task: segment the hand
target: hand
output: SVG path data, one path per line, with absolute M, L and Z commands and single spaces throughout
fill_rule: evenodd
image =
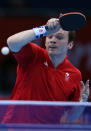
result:
M 88 100 L 89 92 L 89 80 L 87 80 L 85 85 L 83 81 L 81 81 L 82 90 L 81 88 L 80 98 L 79 101 L 82 102 L 86 102 Z
M 47 35 L 58 32 L 61 27 L 60 26 L 59 19 L 55 18 L 51 18 L 53 19 L 49 19 L 46 25 L 45 24 L 47 31 Z

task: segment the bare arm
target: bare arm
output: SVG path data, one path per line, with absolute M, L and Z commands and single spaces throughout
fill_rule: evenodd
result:
M 30 42 L 36 39 L 36 34 L 34 30 L 35 29 L 31 29 L 29 30 L 23 31 L 15 34 L 11 36 L 7 39 L 7 43 L 9 47 L 11 50 L 11 51 L 16 52 L 20 51 L 22 48 L 23 47 L 29 42 Z M 59 20 L 55 18 L 53 18 L 49 20 L 48 21 L 46 25 L 48 26 L 48 30 L 46 30 L 46 35 L 57 32 L 60 28 Z
M 17 52 L 21 50 L 21 48 L 27 44 L 29 42 L 33 40 L 35 40 L 36 37 L 34 32 L 31 28 L 31 30 L 27 30 L 16 34 L 11 36 L 7 39 L 7 43 L 9 47 L 13 52 Z
M 63 122 L 70 122 L 74 121 L 78 119 L 85 109 L 85 106 L 78 106 L 73 108 L 67 112 L 66 111 L 62 119 L 60 120 Z M 89 94 L 89 80 L 87 80 L 85 85 L 82 80 L 81 83 L 82 89 L 81 92 L 79 102 L 87 102 Z

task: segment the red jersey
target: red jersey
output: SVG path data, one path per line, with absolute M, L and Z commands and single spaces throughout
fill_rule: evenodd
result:
M 21 51 L 15 54 L 18 63 L 17 72 L 17 77 L 15 86 L 12 93 L 11 100 L 28 100 L 55 101 L 78 101 L 80 96 L 80 90 L 81 88 L 80 83 L 81 79 L 81 75 L 80 71 L 73 66 L 68 60 L 66 56 L 65 60 L 55 68 L 49 58 L 47 51 L 32 43 L 30 43 L 23 47 Z M 63 114 L 64 110 L 64 108 L 60 107 L 52 107 L 54 108 L 42 106 L 42 107 L 39 106 L 38 108 L 29 106 L 13 106 L 13 105 L 8 107 L 8 110 L 2 122 L 3 123 L 32 123 L 36 124 L 40 123 L 45 124 L 59 124 L 60 122 L 61 115 Z
M 66 57 L 64 61 L 55 68 L 52 63 L 50 59 L 46 50 L 42 48 L 41 48 L 33 43 L 29 43 L 24 47 L 19 52 L 14 54 L 18 63 L 17 72 L 17 77 L 15 86 L 12 93 L 11 100 L 32 100 L 51 101 L 77 101 L 79 100 L 81 85 L 80 87 L 81 75 L 80 71 L 71 64 Z

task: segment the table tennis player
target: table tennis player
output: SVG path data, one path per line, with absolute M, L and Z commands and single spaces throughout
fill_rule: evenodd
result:
M 68 59 L 67 56 L 67 52 L 68 50 L 73 48 L 74 44 L 75 36 L 75 27 L 74 30 L 70 30 L 70 26 L 68 30 L 64 29 L 60 24 L 60 22 L 58 18 L 52 18 L 47 21 L 46 26 L 42 26 L 20 32 L 13 35 L 8 38 L 7 41 L 8 46 L 14 55 L 16 59 L 18 64 L 17 69 L 17 76 L 15 85 L 13 91 L 12 90 L 11 100 L 24 100 L 45 101 L 77 101 L 82 102 L 87 101 L 89 93 L 89 80 L 86 81 L 86 84 L 83 83 L 82 78 L 81 72 L 75 67 L 72 64 Z M 37 44 L 32 42 L 34 40 L 46 36 L 45 45 L 46 49 L 40 48 Z M 82 108 L 81 111 L 79 109 L 78 113 L 82 113 Z

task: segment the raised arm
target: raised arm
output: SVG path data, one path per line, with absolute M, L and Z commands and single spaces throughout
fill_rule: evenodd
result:
M 48 21 L 46 25 L 46 26 L 42 26 L 34 28 L 29 30 L 23 31 L 19 33 L 15 34 L 11 36 L 7 39 L 7 43 L 9 47 L 11 50 L 11 51 L 16 52 L 20 51 L 22 48 L 23 47 L 27 44 L 29 43 L 27 42 L 30 42 L 36 39 L 42 37 L 40 36 L 45 36 L 49 34 L 57 32 L 60 28 L 59 19 L 53 18 L 49 20 Z M 48 28 L 45 27 L 47 26 Z
M 74 121 L 78 119 L 85 109 L 85 106 L 76 106 L 78 107 L 74 107 L 70 110 L 64 113 L 63 117 L 61 118 L 61 122 L 70 122 Z M 84 81 L 81 81 L 81 85 L 82 87 L 80 95 L 79 102 L 87 102 L 89 94 L 89 80 L 87 80 L 85 85 L 83 82 Z
M 33 30 L 31 29 L 32 30 L 27 30 L 13 35 L 11 36 L 7 39 L 7 43 L 9 47 L 11 50 L 11 51 L 16 52 L 20 51 L 22 47 L 26 45 L 29 41 L 31 41 L 35 39 L 35 34 Z

